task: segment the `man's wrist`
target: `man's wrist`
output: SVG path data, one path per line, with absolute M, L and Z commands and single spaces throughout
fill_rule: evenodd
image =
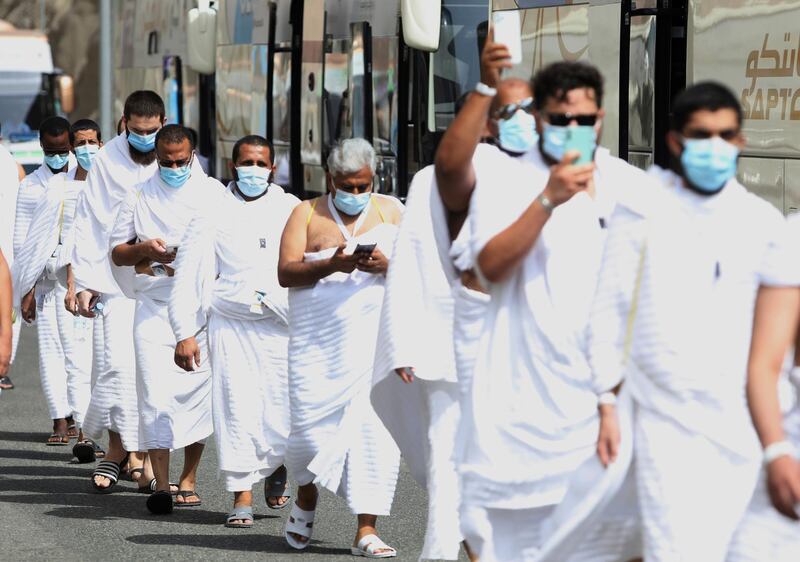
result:
M 763 462 L 765 466 L 778 459 L 785 456 L 795 457 L 796 449 L 788 440 L 783 440 L 772 443 L 764 448 L 763 453 Z
M 549 214 L 551 214 L 557 205 L 548 195 L 545 190 L 534 200 Z

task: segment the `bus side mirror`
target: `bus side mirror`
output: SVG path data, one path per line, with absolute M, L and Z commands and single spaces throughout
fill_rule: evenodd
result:
M 74 82 L 72 77 L 68 75 L 59 75 L 57 79 L 58 94 L 61 108 L 61 111 L 68 114 L 74 111 L 75 107 L 74 90 Z
M 209 6 L 211 5 L 207 0 L 198 2 L 199 7 L 188 11 L 187 40 L 187 62 L 190 67 L 201 74 L 214 74 L 216 64 L 216 28 L 217 10 Z
M 437 51 L 439 47 L 441 20 L 441 0 L 401 0 L 401 12 L 403 35 L 404 41 L 408 46 L 422 51 L 431 52 Z

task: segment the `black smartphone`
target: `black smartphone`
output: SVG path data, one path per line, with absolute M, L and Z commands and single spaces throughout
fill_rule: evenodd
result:
M 377 245 L 377 243 L 373 243 L 371 244 L 358 244 L 355 249 L 353 253 L 355 255 L 361 254 L 365 255 L 369 255 L 373 252 Z

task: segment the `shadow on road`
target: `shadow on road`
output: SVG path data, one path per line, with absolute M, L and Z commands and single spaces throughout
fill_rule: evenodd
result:
M 50 434 L 43 432 L 22 432 L 0 431 L 0 441 L 22 442 L 39 443 L 44 444 Z
M 350 549 L 319 546 L 320 542 L 312 539 L 311 544 L 307 549 L 300 551 L 291 549 L 282 536 L 266 535 L 262 533 L 246 535 L 238 533 L 234 535 L 172 535 L 150 534 L 129 536 L 126 540 L 135 544 L 148 545 L 177 545 L 237 551 L 290 554 L 312 553 L 332 555 L 350 555 Z
M 52 453 L 50 450 L 44 451 L 37 451 L 10 449 L 0 449 L 0 458 L 7 458 L 31 460 L 42 461 L 61 461 L 66 463 L 72 460 L 71 447 L 59 447 L 57 453 L 54 447 Z
M 65 464 L 61 466 L 4 466 L 0 471 L 0 475 L 42 476 L 45 477 L 67 477 L 80 478 L 84 479 L 88 482 L 94 469 L 94 465 L 85 465 Z

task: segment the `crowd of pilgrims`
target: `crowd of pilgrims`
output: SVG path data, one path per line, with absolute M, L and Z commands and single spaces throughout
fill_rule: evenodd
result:
M 41 383 L 54 426 L 47 446 L 70 445 L 79 462 L 98 462 L 87 488 L 97 493 L 113 493 L 123 471 L 138 484 L 143 508 L 158 515 L 202 504 L 195 478 L 206 440 L 214 434 L 221 482 L 233 496 L 232 511 L 221 523 L 234 528 L 254 527 L 252 490 L 262 479 L 269 509 L 287 509 L 284 537 L 292 549 L 306 549 L 313 534 L 319 485 L 339 495 L 357 519 L 352 554 L 379 559 L 398 555 L 376 531 L 377 517 L 390 516 L 401 458 L 429 497 L 422 559 L 458 559 L 462 548 L 472 561 L 800 561 L 800 411 L 796 397 L 800 382 L 792 353 L 800 309 L 800 220 L 787 219 L 736 181 L 737 159 L 745 144 L 739 100 L 725 87 L 711 81 L 692 85 L 675 98 L 667 140 L 671 166 L 640 171 L 598 146 L 603 120 L 603 78 L 593 66 L 579 62 L 551 63 L 528 81 L 501 77 L 511 60 L 505 46 L 489 41 L 481 55 L 481 81 L 465 100 L 439 146 L 434 164 L 415 173 L 406 203 L 372 191 L 377 156 L 369 142 L 358 138 L 339 141 L 327 157 L 326 194 L 302 202 L 275 183 L 274 147 L 257 134 L 241 138 L 232 149 L 227 187 L 204 173 L 188 128 L 165 124 L 164 102 L 152 91 L 135 91 L 127 98 L 117 136 L 104 144 L 96 122 L 49 117 L 39 127 L 45 163 L 19 182 L 17 166 L 6 152 L 0 153 L 2 233 L 0 384 L 12 388 L 7 372 L 21 321 L 37 325 Z M 180 478 L 171 480 L 170 452 L 184 449 Z

